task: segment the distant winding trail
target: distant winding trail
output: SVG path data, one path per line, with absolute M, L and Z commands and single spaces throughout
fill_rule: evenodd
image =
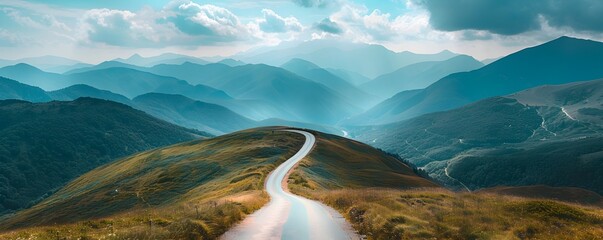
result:
M 265 184 L 266 190 L 272 199 L 268 204 L 256 212 L 250 215 L 239 224 L 223 235 L 220 239 L 256 239 L 260 240 L 279 239 L 360 239 L 352 230 L 350 226 L 341 215 L 334 210 L 320 203 L 289 193 L 283 189 L 288 174 L 305 156 L 309 154 L 316 142 L 315 136 L 308 132 L 296 130 L 285 130 L 287 131 L 302 134 L 307 139 L 301 149 L 293 156 L 275 169 L 269 176 Z

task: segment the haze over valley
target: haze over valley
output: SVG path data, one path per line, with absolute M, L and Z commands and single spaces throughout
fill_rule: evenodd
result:
M 240 1 L 57 1 L 19 0 L 0 3 L 0 239 L 600 239 L 603 234 L 603 27 L 603 5 L 595 0 L 526 2 L 409 0 L 403 1 L 316 0 Z

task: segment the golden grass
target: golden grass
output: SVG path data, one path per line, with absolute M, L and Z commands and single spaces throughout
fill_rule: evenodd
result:
M 99 168 L 77 179 L 42 203 L 1 223 L 0 227 L 13 229 L 0 234 L 0 239 L 215 239 L 239 221 L 268 202 L 268 196 L 263 190 L 263 182 L 269 172 L 297 151 L 303 142 L 303 137 L 297 134 L 271 131 L 274 129 L 255 129 L 204 141 L 192 142 L 138 154 Z M 378 151 L 356 142 L 318 133 L 318 144 L 309 157 L 303 160 L 289 178 L 289 188 L 294 193 L 323 202 L 341 212 L 358 232 L 370 239 L 603 239 L 603 209 L 545 200 L 537 200 L 483 193 L 455 193 L 439 188 L 404 190 L 415 187 L 436 187 L 433 183 L 414 175 L 411 169 Z M 113 193 L 116 181 L 120 183 L 118 193 Z
M 372 148 L 336 137 L 319 134 L 318 144 L 308 158 L 304 159 L 288 178 L 290 192 L 323 202 L 339 211 L 359 233 L 370 239 L 603 239 L 603 210 L 599 208 L 569 204 L 548 200 L 523 198 L 484 193 L 455 193 L 438 187 L 427 180 L 414 175 L 410 168 Z
M 202 141 L 196 141 L 140 153 L 98 168 L 76 179 L 55 194 L 39 204 L 15 215 L 0 223 L 0 239 L 58 239 L 102 239 L 215 239 L 237 222 L 269 201 L 269 197 L 263 190 L 264 181 L 270 171 L 297 152 L 305 140 L 303 136 L 294 133 L 274 131 L 274 127 L 249 130 Z
M 295 177 L 299 181 L 305 181 L 307 185 L 320 189 L 358 188 L 375 187 L 400 188 L 401 189 L 423 187 L 437 187 L 439 186 L 424 178 L 417 176 L 410 167 L 404 164 L 397 159 L 367 145 L 356 141 L 332 135 L 316 132 L 317 140 L 317 144 L 309 156 L 305 158 L 295 170 L 291 177 Z
M 255 196 L 238 201 L 223 200 L 199 202 L 191 202 L 181 203 L 166 207 L 142 209 L 135 210 L 105 218 L 81 221 L 75 223 L 19 229 L 1 234 L 0 239 L 136 239 L 215 239 L 232 226 L 244 218 L 244 216 L 258 209 L 268 201 L 266 194 L 261 191 L 253 191 Z
M 357 231 L 370 239 L 603 239 L 603 209 L 568 204 L 549 200 L 538 200 L 488 194 L 455 193 L 439 189 L 405 190 L 383 189 L 312 190 L 298 186 L 294 192 L 322 202 L 334 208 L 344 215 Z

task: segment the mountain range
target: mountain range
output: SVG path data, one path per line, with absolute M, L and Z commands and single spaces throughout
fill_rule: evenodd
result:
M 450 74 L 410 97 L 406 94 L 399 94 L 374 107 L 378 109 L 384 107 L 380 105 L 388 105 L 388 111 L 378 111 L 368 110 L 367 113 L 377 113 L 376 115 L 366 114 L 360 117 L 371 121 L 362 123 L 355 122 L 354 124 L 362 124 L 390 123 L 415 117 L 428 113 L 453 109 L 489 97 L 505 95 L 533 87 L 546 84 L 560 84 L 578 81 L 592 80 L 603 77 L 603 68 L 598 67 L 603 65 L 603 43 L 566 37 L 562 37 L 541 45 L 525 49 L 512 54 L 474 71 Z
M 0 100 L 10 99 L 30 101 L 33 102 L 47 102 L 53 99 L 43 90 L 37 87 L 31 86 L 9 79 L 0 76 Z
M 92 65 L 73 60 L 50 57 L 26 59 L 22 62 L 0 61 L 0 88 L 0 238 L 54 238 L 61 236 L 80 238 L 160 239 L 215 239 L 274 198 L 264 184 L 271 171 L 286 164 L 293 170 L 274 173 L 283 179 L 273 182 L 295 194 L 337 210 L 359 234 L 376 239 L 416 239 L 549 238 L 595 238 L 600 235 L 603 196 L 603 42 L 563 37 L 495 59 L 479 61 L 472 57 L 445 51 L 435 54 L 396 53 L 382 46 L 326 40 L 292 43 L 240 53 L 229 58 L 200 58 L 172 53 L 147 58 L 137 54 Z
M 138 96 L 132 100 L 133 104 L 138 108 L 160 119 L 163 119 L 172 123 L 214 134 L 222 134 L 232 132 L 257 126 L 257 123 L 234 112 L 229 109 L 219 105 L 198 101 L 179 95 L 155 93 L 150 93 Z
M 378 103 L 378 99 L 374 96 L 372 96 L 361 90 L 349 82 L 330 72 L 310 62 L 300 59 L 295 58 L 287 62 L 280 67 L 300 76 L 313 81 L 317 83 L 322 84 L 335 91 L 345 98 L 346 101 L 351 103 L 364 109 L 368 108 Z
M 343 42 L 332 40 L 318 40 L 306 42 L 292 46 L 284 45 L 275 49 L 252 51 L 240 54 L 234 57 L 248 63 L 263 63 L 275 66 L 279 66 L 294 58 L 299 58 L 316 64 L 324 68 L 341 69 L 348 71 L 355 72 L 370 78 L 374 78 L 380 75 L 392 72 L 400 68 L 411 64 L 428 61 L 442 61 L 458 55 L 448 51 L 443 51 L 436 54 L 418 54 L 410 52 L 393 52 L 380 45 Z
M 62 57 L 54 56 L 46 55 L 48 56 L 35 57 L 25 58 L 13 60 L 6 60 L 0 59 L 0 67 L 15 65 L 20 63 L 24 63 L 30 65 L 32 65 L 38 68 L 53 72 L 61 73 L 61 69 L 70 67 L 71 66 L 84 66 L 89 65 L 79 61 Z
M 488 98 L 454 110 L 429 114 L 397 123 L 375 127 L 368 127 L 357 130 L 358 138 L 373 145 L 406 157 L 412 162 L 422 167 L 433 176 L 453 186 L 470 188 L 471 190 L 496 186 L 516 186 L 542 184 L 553 186 L 565 186 L 585 188 L 599 193 L 603 193 L 600 161 L 596 160 L 603 151 L 601 144 L 603 129 L 603 79 L 552 86 L 541 86 L 503 97 Z
M 425 88 L 444 77 L 453 73 L 471 71 L 482 67 L 484 64 L 467 55 L 461 55 L 442 61 L 433 61 L 416 63 L 401 68 L 391 73 L 380 76 L 369 82 L 362 84 L 361 88 L 368 92 L 383 98 L 388 98 L 399 92 L 410 90 L 421 89 Z

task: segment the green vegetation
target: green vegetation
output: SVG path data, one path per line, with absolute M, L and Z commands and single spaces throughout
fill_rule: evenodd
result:
M 14 100 L 0 101 L 0 214 L 27 207 L 52 193 L 56 189 L 78 176 L 113 159 L 148 149 L 194 139 L 203 133 L 182 128 L 156 119 L 142 112 L 121 104 L 98 99 L 82 98 L 72 102 L 32 103 Z
M 289 189 L 294 193 L 323 202 L 339 211 L 353 226 L 359 233 L 370 239 L 598 239 L 603 233 L 603 211 L 599 208 L 567 204 L 549 200 L 530 199 L 485 193 L 454 193 L 438 187 L 426 179 L 416 176 L 411 166 L 403 164 L 403 160 L 386 153 L 357 142 L 330 135 L 315 133 L 318 137 L 316 146 L 308 158 L 304 159 L 289 177 Z M 574 190 L 577 199 L 589 194 Z M 539 193 L 542 197 L 548 195 Z
M 352 135 L 363 141 L 405 157 L 411 162 L 423 168 L 435 179 L 451 188 L 467 188 L 474 190 L 499 186 L 521 186 L 541 184 L 558 187 L 579 187 L 603 194 L 603 162 L 600 161 L 603 151 L 602 140 L 603 122 L 599 112 L 603 111 L 603 80 L 595 80 L 561 85 L 537 87 L 504 97 L 497 97 L 483 100 L 454 110 L 429 114 L 398 123 L 374 127 L 363 127 L 352 131 Z
M 505 185 L 515 186 L 541 184 L 553 186 L 571 186 L 585 188 L 603 195 L 603 161 L 601 161 L 601 153 L 603 153 L 603 137 L 592 137 L 583 139 L 577 139 L 570 142 L 564 141 L 544 143 L 525 150 L 505 149 L 486 151 L 479 154 L 460 157 L 449 165 L 449 174 L 471 188 L 484 188 Z
M 306 189 L 295 189 L 295 184 L 291 187 L 294 192 L 310 189 L 332 189 L 378 187 L 397 188 L 438 187 L 437 185 L 426 179 L 416 175 L 415 170 L 396 158 L 386 153 L 359 142 L 337 136 L 317 132 L 313 132 L 317 138 L 317 144 L 308 157 L 303 160 L 291 176 L 294 182 L 304 184 Z
M 3 234 L 0 238 L 32 237 L 42 239 L 59 236 L 68 238 L 143 239 L 215 239 L 245 216 L 268 202 L 268 195 L 263 192 L 263 184 L 268 173 L 299 150 L 305 140 L 302 135 L 279 131 L 275 128 L 249 130 L 206 140 L 198 140 L 136 154 L 95 169 L 76 179 L 59 191 L 32 208 L 22 211 L 0 223 L 2 230 L 14 230 Z
M 513 99 L 496 97 L 465 106 L 461 108 L 445 112 L 429 114 L 406 121 L 374 128 L 368 127 L 355 130 L 363 142 L 370 142 L 376 138 L 374 145 L 387 151 L 407 157 L 412 162 L 419 166 L 423 166 L 430 162 L 450 159 L 461 152 L 472 148 L 523 142 L 531 136 L 533 130 L 539 128 L 542 120 L 535 108 L 526 107 Z

